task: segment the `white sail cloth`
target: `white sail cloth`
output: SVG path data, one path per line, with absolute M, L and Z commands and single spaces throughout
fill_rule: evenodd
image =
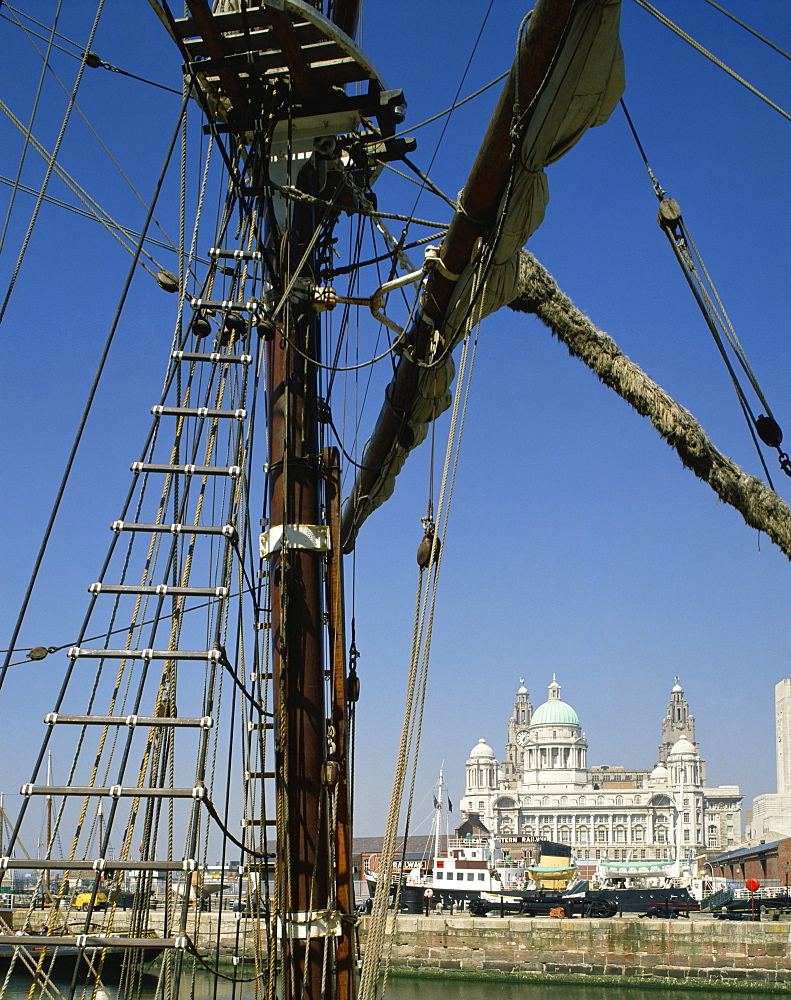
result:
M 542 85 L 520 145 L 513 181 L 503 198 L 494 232 L 499 234 L 483 285 L 474 297 L 473 290 L 480 285 L 479 264 L 468 266 L 458 281 L 443 333 L 445 339 L 444 360 L 419 372 L 417 394 L 402 417 L 406 428 L 399 441 L 393 443 L 374 486 L 364 493 L 356 484 L 348 503 L 344 520 L 344 549 L 350 551 L 358 529 L 369 514 L 393 494 L 395 480 L 409 452 L 425 439 L 429 423 L 447 409 L 451 402 L 450 387 L 455 371 L 451 353 L 473 316 L 475 322 L 513 300 L 518 294 L 519 254 L 528 238 L 540 226 L 550 197 L 544 167 L 568 152 L 590 127 L 605 123 L 617 103 L 625 87 L 623 54 L 619 38 L 621 0 L 578 0 L 571 14 L 567 34 Z M 385 410 L 392 392 L 387 388 Z M 373 439 L 380 433 L 378 424 Z M 370 464 L 364 455 L 363 465 Z

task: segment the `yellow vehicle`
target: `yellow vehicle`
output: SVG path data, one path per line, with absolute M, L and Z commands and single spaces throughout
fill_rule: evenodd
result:
M 85 911 L 89 909 L 92 893 L 89 891 L 76 894 L 73 903 L 75 908 Z M 94 904 L 94 909 L 100 910 L 106 908 L 108 900 L 106 894 L 102 892 L 97 892 Z

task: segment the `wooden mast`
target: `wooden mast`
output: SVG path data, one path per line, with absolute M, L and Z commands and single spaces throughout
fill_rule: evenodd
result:
M 321 996 L 323 938 L 296 936 L 311 933 L 314 912 L 327 909 L 328 873 L 318 850 L 326 850 L 326 814 L 321 811 L 321 777 L 326 753 L 323 650 L 322 643 L 323 615 L 319 553 L 283 544 L 270 561 L 271 588 L 273 680 L 275 697 L 275 742 L 278 807 L 277 848 L 281 915 L 285 913 L 284 996 L 317 1000 Z M 305 360 L 319 355 L 319 322 L 309 300 L 291 304 L 283 337 L 277 336 L 268 344 L 270 513 L 273 527 L 282 527 L 284 540 L 290 526 L 319 524 L 319 470 L 316 367 Z M 293 209 L 287 268 L 279 277 L 282 288 L 293 278 L 315 228 L 313 205 L 299 201 Z M 315 195 L 315 171 L 310 160 L 297 176 L 297 188 Z M 314 261 L 311 255 L 298 275 L 307 277 Z

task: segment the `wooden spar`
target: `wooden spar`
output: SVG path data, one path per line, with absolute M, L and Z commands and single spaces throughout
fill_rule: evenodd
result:
M 288 931 L 310 923 L 310 914 L 328 907 L 328 871 L 319 850 L 326 849 L 326 813 L 321 810 L 323 764 L 326 753 L 320 553 L 292 547 L 281 547 L 271 557 L 270 562 L 278 824 L 277 857 L 279 912 L 284 919 L 283 996 L 318 1000 L 322 994 L 322 960 L 326 939 L 319 937 L 295 937 Z M 268 345 L 268 363 L 270 516 L 275 527 L 294 525 L 318 525 L 320 508 L 316 367 L 304 359 L 320 356 L 319 322 L 308 300 L 292 304 L 283 337 L 277 336 Z M 294 206 L 282 281 L 286 285 L 302 258 L 315 227 L 313 205 L 299 202 Z M 297 188 L 316 195 L 315 169 L 310 162 L 299 171 Z M 303 270 L 307 276 L 314 262 L 311 254 Z
M 497 209 L 509 176 L 512 149 L 510 132 L 514 113 L 517 78 L 519 82 L 519 110 L 523 114 L 537 94 L 562 37 L 574 0 L 538 0 L 526 30 L 521 39 L 518 53 L 460 198 L 459 203 L 441 247 L 440 258 L 447 272 L 458 276 L 470 261 L 477 239 L 491 237 Z M 362 463 L 350 500 L 345 509 L 342 524 L 343 551 L 352 551 L 358 527 L 355 498 L 370 496 L 395 444 L 398 440 L 417 394 L 418 368 L 411 359 L 426 360 L 435 328 L 443 333 L 443 317 L 453 293 L 454 281 L 433 268 L 429 273 L 422 302 L 423 314 L 414 323 L 407 337 L 411 357 L 402 355 Z
M 337 774 L 333 774 L 335 795 L 335 820 L 334 829 L 335 875 L 338 911 L 350 915 L 353 911 L 352 830 L 349 746 L 349 731 L 347 715 L 347 687 L 344 601 L 342 555 L 340 542 L 341 490 L 340 454 L 337 448 L 326 448 L 323 454 L 327 519 L 330 532 L 330 550 L 327 555 L 327 597 L 330 668 L 331 726 L 329 760 L 337 763 Z M 344 921 L 336 955 L 336 995 L 339 1000 L 350 1000 L 354 995 L 355 974 L 354 927 L 350 921 Z

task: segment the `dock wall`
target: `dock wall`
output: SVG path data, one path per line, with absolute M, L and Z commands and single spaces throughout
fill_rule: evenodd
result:
M 712 982 L 791 984 L 791 922 L 748 923 L 697 919 L 685 920 L 504 918 L 424 917 L 400 915 L 392 936 L 391 965 L 404 970 L 429 970 L 482 976 L 488 973 L 518 973 L 551 976 L 575 975 Z M 361 929 L 363 942 L 368 918 L 364 918 Z

